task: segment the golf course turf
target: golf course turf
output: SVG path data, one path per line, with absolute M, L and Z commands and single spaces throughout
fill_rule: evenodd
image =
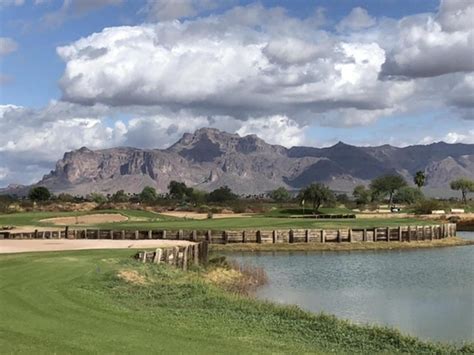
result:
M 228 293 L 204 281 L 202 268 L 185 272 L 164 265 L 142 264 L 131 259 L 132 250 L 97 250 L 87 251 L 11 254 L 0 255 L 0 348 L 2 353 L 192 353 L 325 353 L 329 352 L 348 353 L 398 352 L 417 353 L 449 353 L 459 351 L 472 352 L 472 345 L 459 349 L 446 345 L 425 343 L 387 328 L 355 326 L 327 315 L 314 315 L 290 306 L 279 306 Z M 121 270 L 137 276 L 127 280 L 117 276 Z

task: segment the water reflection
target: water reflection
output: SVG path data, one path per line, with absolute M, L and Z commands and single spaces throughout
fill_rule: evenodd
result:
M 299 305 L 304 308 L 316 312 L 324 311 L 357 323 L 373 323 L 389 325 L 407 333 L 427 339 L 455 342 L 474 339 L 474 246 L 397 251 L 332 252 L 250 253 L 240 253 L 232 254 L 238 261 L 252 263 L 265 268 L 270 280 L 269 284 L 258 291 L 257 296 L 278 302 Z M 474 238 L 474 232 L 459 233 L 466 238 Z

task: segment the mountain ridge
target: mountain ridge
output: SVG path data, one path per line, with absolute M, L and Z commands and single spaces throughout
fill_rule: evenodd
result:
M 288 148 L 268 143 L 256 135 L 241 136 L 211 128 L 202 128 L 192 133 L 186 133 L 175 143 L 165 149 L 143 149 L 131 147 L 122 147 L 94 150 L 84 147 L 65 153 L 54 169 L 35 185 L 46 186 L 56 193 L 61 192 L 82 195 L 92 192 L 112 193 L 120 189 L 133 193 L 139 192 L 144 186 L 151 186 L 164 193 L 171 180 L 183 181 L 190 186 L 208 191 L 226 184 L 239 194 L 249 194 L 262 193 L 281 186 L 296 191 L 312 182 L 323 182 L 335 190 L 348 193 L 358 184 L 366 184 L 375 177 L 385 174 L 397 173 L 404 176 L 410 184 L 416 171 L 421 170 L 427 174 L 427 190 L 449 191 L 449 181 L 462 175 L 468 178 L 474 178 L 474 144 L 451 144 L 440 142 L 427 145 L 415 145 L 400 148 L 388 145 L 360 147 L 340 142 L 330 147 L 321 148 L 302 146 Z

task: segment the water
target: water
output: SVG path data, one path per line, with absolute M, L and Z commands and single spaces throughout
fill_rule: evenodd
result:
M 296 304 L 309 311 L 330 313 L 358 324 L 367 323 L 392 326 L 405 333 L 429 340 L 457 343 L 474 340 L 474 246 L 396 251 L 326 252 L 233 253 L 232 258 L 240 262 L 264 267 L 269 277 L 269 284 L 258 290 L 257 297 L 287 304 Z M 474 232 L 458 232 L 458 235 L 470 239 L 474 239 Z

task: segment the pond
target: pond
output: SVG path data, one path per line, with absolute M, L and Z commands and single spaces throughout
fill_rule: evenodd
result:
M 309 252 L 247 253 L 232 253 L 230 257 L 240 263 L 262 266 L 268 274 L 269 283 L 258 290 L 256 296 L 260 298 L 282 303 L 298 305 L 307 310 L 315 312 L 324 312 L 360 324 L 364 323 L 386 325 L 399 329 L 403 333 L 430 340 L 457 343 L 474 340 L 474 246 L 462 246 L 458 247 L 394 251 Z M 458 232 L 458 235 L 467 239 L 474 239 L 474 232 Z

